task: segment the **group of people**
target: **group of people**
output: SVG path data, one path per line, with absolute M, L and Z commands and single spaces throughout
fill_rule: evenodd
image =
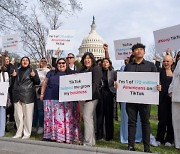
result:
M 9 82 L 9 96 L 14 108 L 14 117 L 17 131 L 13 138 L 19 138 L 26 139 L 30 138 L 32 131 L 39 134 L 43 133 L 43 140 L 48 141 L 57 141 L 55 142 L 74 144 L 72 143 L 83 144 L 85 146 L 92 146 L 96 144 L 96 140 L 104 139 L 108 141 L 113 140 L 114 132 L 114 102 L 117 89 L 119 85 L 116 81 L 117 76 L 109 56 L 108 49 L 108 45 L 104 43 L 105 57 L 97 63 L 92 52 L 85 52 L 81 60 L 81 68 L 77 68 L 74 63 L 75 61 L 75 56 L 73 53 L 69 53 L 66 58 L 57 58 L 60 50 L 59 48 L 52 59 L 53 69 L 48 68 L 48 62 L 46 58 L 41 58 L 40 61 L 39 68 L 35 69 L 31 67 L 29 57 L 23 57 L 20 62 L 20 66 L 15 67 L 14 63 L 6 62 L 1 66 L 0 82 Z M 158 122 L 157 137 L 156 139 L 158 144 L 165 144 L 165 146 L 171 146 L 175 140 L 175 147 L 180 150 L 180 136 L 179 131 L 180 127 L 178 123 L 179 117 L 178 119 L 179 104 L 180 102 L 178 85 L 180 85 L 180 62 L 178 62 L 180 56 L 180 52 L 178 52 L 175 61 L 168 52 L 163 58 L 162 68 L 159 58 L 157 59 L 155 64 L 144 59 L 145 51 L 145 45 L 138 43 L 132 46 L 132 54 L 130 58 L 125 61 L 125 65 L 120 71 L 133 72 L 160 72 L 160 83 L 157 87 L 157 90 L 160 91 L 160 102 L 158 106 Z M 135 142 L 141 142 L 141 138 L 144 145 L 144 152 L 150 152 L 150 115 L 151 105 L 145 104 L 137 104 L 129 102 L 121 102 L 121 129 L 120 131 L 122 143 L 128 143 L 128 150 L 135 151 Z M 87 72 L 92 72 L 92 100 L 69 102 L 59 102 L 59 77 L 66 75 Z M 6 116 L 5 107 L 0 106 L 0 136 L 4 136 L 6 124 Z M 80 124 L 81 119 L 83 119 L 84 125 L 84 139 L 82 138 L 82 134 Z M 139 133 L 136 134 L 136 128 Z

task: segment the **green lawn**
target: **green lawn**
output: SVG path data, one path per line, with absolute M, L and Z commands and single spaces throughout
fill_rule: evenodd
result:
M 114 140 L 112 141 L 107 141 L 103 140 L 97 141 L 97 142 L 96 146 L 100 147 L 113 148 L 118 149 L 127 150 L 127 144 L 121 144 L 120 141 L 120 116 L 119 103 L 118 105 L 118 116 L 119 120 L 114 122 Z M 173 147 L 166 147 L 162 145 L 158 147 L 151 147 L 151 151 L 154 153 L 159 152 L 157 153 L 166 154 L 176 154 L 180 153 L 180 151 L 177 150 Z M 155 136 L 156 136 L 157 126 L 158 121 L 157 120 L 157 106 L 153 105 L 152 104 L 151 111 L 151 120 L 150 118 L 151 126 L 151 133 Z M 12 125 L 10 124 L 9 123 L 8 127 L 10 131 L 11 132 L 6 133 L 6 135 L 4 136 L 11 137 L 15 134 L 15 130 L 14 130 Z M 40 140 L 42 139 L 42 135 L 38 135 L 34 133 L 32 133 L 32 135 L 31 139 L 34 140 Z M 137 144 L 135 145 L 136 151 L 143 151 L 143 144 L 141 143 L 142 144 Z

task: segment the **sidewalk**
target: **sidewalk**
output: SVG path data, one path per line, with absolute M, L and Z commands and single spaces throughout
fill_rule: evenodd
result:
M 105 148 L 93 147 L 82 146 L 78 145 L 68 144 L 57 143 L 40 141 L 33 140 L 29 140 L 15 139 L 7 137 L 0 137 L 0 154 L 133 154 L 140 154 L 143 152 L 134 152 L 116 149 Z

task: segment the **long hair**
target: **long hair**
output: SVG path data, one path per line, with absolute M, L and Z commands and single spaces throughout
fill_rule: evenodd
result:
M 103 65 L 104 60 L 108 60 L 110 65 L 108 69 L 111 70 L 113 69 L 112 62 L 109 58 L 104 58 L 102 59 L 102 65 Z M 102 66 L 102 67 L 104 67 Z
M 96 65 L 96 61 L 93 54 L 90 52 L 85 52 L 83 56 L 82 55 L 81 63 L 84 69 L 85 68 L 86 70 L 86 67 L 84 63 L 84 61 L 87 55 L 88 56 L 91 58 L 92 62 L 92 66 L 90 67 L 94 67 Z

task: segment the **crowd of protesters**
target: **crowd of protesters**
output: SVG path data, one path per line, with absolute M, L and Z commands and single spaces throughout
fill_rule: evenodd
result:
M 30 59 L 24 56 L 17 65 L 14 60 L 10 60 L 6 51 L 4 55 L 0 55 L 1 60 L 0 69 L 0 82 L 9 82 L 9 92 L 6 107 L 0 106 L 0 136 L 4 136 L 5 132 L 9 131 L 7 125 L 7 121 L 15 122 L 14 128 L 16 129 L 16 133 L 12 138 L 30 139 L 32 131 L 38 134 L 43 134 L 43 141 L 52 141 L 61 143 L 76 144 L 82 144 L 85 146 L 92 146 L 96 144 L 96 140 L 100 140 L 104 138 L 107 141 L 113 140 L 114 134 L 114 107 L 116 92 L 118 85 L 116 81 L 117 73 L 114 69 L 108 53 L 108 45 L 104 43 L 105 58 L 101 60 L 96 61 L 92 52 L 86 52 L 81 59 L 81 68 L 75 67 L 75 54 L 69 53 L 66 58 L 58 58 L 60 50 L 59 48 L 52 58 L 52 64 L 53 68 L 49 67 L 50 65 L 46 58 L 42 57 L 39 61 L 39 66 L 35 69 L 30 64 Z M 150 117 L 151 105 L 147 104 L 137 104 L 129 102 L 120 102 L 121 109 L 120 142 L 128 144 L 128 150 L 135 151 L 135 142 L 143 142 L 144 146 L 144 152 L 150 152 L 150 144 L 155 146 L 162 144 L 171 147 L 175 142 L 175 148 L 180 150 L 180 118 L 179 114 L 180 108 L 180 92 L 179 88 L 180 84 L 180 52 L 176 53 L 176 57 L 172 57 L 170 49 L 166 51 L 161 65 L 161 60 L 155 57 L 155 64 L 144 59 L 145 51 L 145 45 L 138 43 L 132 46 L 132 55 L 125 60 L 125 65 L 119 70 L 126 72 L 160 72 L 160 84 L 156 87 L 160 93 L 159 98 L 157 135 L 154 139 L 154 144 L 151 143 L 152 136 L 149 121 Z M 92 100 L 69 102 L 59 102 L 59 77 L 76 73 L 84 73 L 86 72 L 92 72 Z M 80 125 L 81 119 L 84 124 L 84 133 L 82 133 Z

